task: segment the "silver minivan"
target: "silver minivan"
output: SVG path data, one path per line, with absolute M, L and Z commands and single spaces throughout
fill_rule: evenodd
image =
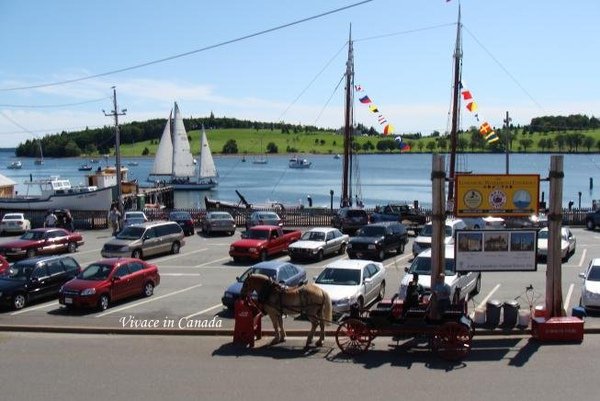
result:
M 102 257 L 130 257 L 142 259 L 149 256 L 166 253 L 177 254 L 185 243 L 183 230 L 176 222 L 166 221 L 155 221 L 129 226 L 123 229 L 116 237 L 105 244 L 101 251 Z

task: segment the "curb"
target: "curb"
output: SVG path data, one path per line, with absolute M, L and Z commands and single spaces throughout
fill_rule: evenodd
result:
M 0 332 L 30 332 L 53 333 L 76 334 L 101 334 L 124 335 L 152 335 L 175 336 L 233 336 L 235 330 L 231 329 L 148 329 L 122 328 L 92 327 L 61 326 L 63 327 L 36 325 L 0 325 Z M 484 329 L 476 329 L 475 336 L 531 336 L 531 329 L 502 330 Z M 309 330 L 286 330 L 286 334 L 293 337 L 306 336 L 309 334 Z M 584 334 L 600 334 L 600 327 L 584 328 Z M 262 336 L 274 336 L 274 330 L 262 330 Z M 326 337 L 334 337 L 337 330 L 325 330 Z

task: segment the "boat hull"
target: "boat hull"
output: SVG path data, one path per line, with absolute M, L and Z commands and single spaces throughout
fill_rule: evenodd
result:
M 113 187 L 108 187 L 86 192 L 77 192 L 66 194 L 56 194 L 45 198 L 39 197 L 28 197 L 0 198 L 0 209 L 5 210 L 40 210 L 59 209 L 82 210 L 90 211 L 95 210 L 109 210 L 113 197 Z
M 179 191 L 184 191 L 205 190 L 209 190 L 217 186 L 217 182 L 196 182 L 176 183 L 172 182 L 165 184 L 172 186 L 174 190 Z

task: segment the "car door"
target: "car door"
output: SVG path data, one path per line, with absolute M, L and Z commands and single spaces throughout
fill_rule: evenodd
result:
M 328 255 L 336 252 L 339 247 L 339 242 L 340 241 L 335 238 L 335 233 L 334 231 L 330 231 L 326 233 L 324 249 L 324 254 Z
M 362 268 L 362 283 L 364 287 L 365 306 L 371 303 L 373 296 L 373 285 L 374 287 L 373 281 L 372 274 L 368 267 L 371 265 L 367 265 Z
M 144 234 L 143 245 L 143 251 L 145 256 L 154 255 L 160 253 L 165 252 L 163 243 L 157 231 L 157 227 L 151 227 L 146 230 Z
M 61 287 L 67 279 L 67 273 L 65 270 L 65 268 L 59 259 L 54 260 L 47 261 L 47 274 L 48 272 L 47 293 L 49 295 L 56 295 Z
M 131 281 L 129 275 L 129 269 L 127 264 L 124 264 L 117 267 L 113 273 L 111 277 L 112 282 L 111 293 L 111 300 L 117 300 L 122 299 L 127 297 L 132 293 L 131 285 Z
M 146 276 L 145 278 L 144 266 L 142 262 L 136 261 L 132 261 L 134 262 L 128 263 L 130 286 L 131 284 L 131 290 L 130 295 L 134 295 L 142 293 L 145 282 Z
M 28 296 L 30 300 L 37 299 L 44 297 L 48 295 L 48 287 L 49 281 L 48 272 L 45 264 L 40 264 L 35 267 L 32 272 L 27 285 Z
M 285 241 L 283 236 L 279 235 L 280 234 L 278 230 L 273 229 L 270 234 L 271 235 L 270 239 L 270 243 L 269 247 L 271 251 L 271 254 L 276 254 L 284 251 L 286 247 L 285 246 Z

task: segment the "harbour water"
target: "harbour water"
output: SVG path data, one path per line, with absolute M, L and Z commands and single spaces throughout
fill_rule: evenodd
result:
M 239 199 L 234 190 L 238 190 L 250 203 L 262 203 L 273 201 L 291 204 L 307 204 L 307 197 L 311 196 L 314 206 L 329 206 L 331 200 L 330 191 L 333 191 L 333 206 L 338 207 L 340 199 L 342 160 L 330 155 L 304 155 L 313 163 L 310 169 L 290 169 L 288 165 L 289 155 L 269 155 L 267 164 L 252 164 L 253 156 L 246 156 L 247 161 L 243 161 L 242 155 L 230 156 L 214 155 L 219 175 L 219 187 L 209 191 L 175 192 L 175 205 L 179 208 L 204 208 L 204 196 L 217 199 L 237 202 Z M 390 155 L 359 155 L 357 166 L 363 202 L 368 207 L 391 202 L 412 202 L 416 200 L 424 206 L 431 206 L 431 154 L 404 154 Z M 571 200 L 577 208 L 581 192 L 581 207 L 591 207 L 592 199 L 600 199 L 600 154 L 565 154 L 564 159 L 564 169 L 563 204 L 565 208 Z M 52 176 L 70 179 L 73 185 L 86 183 L 86 175 L 94 172 L 77 171 L 80 165 L 89 163 L 89 159 L 76 158 L 46 159 L 44 165 L 34 165 L 34 158 L 20 158 L 23 168 L 16 170 L 7 169 L 8 164 L 17 159 L 12 151 L 0 150 L 0 173 L 16 181 L 19 194 L 26 194 L 27 186 L 23 184 L 26 180 Z M 542 179 L 547 178 L 550 165 L 550 154 L 512 154 L 510 158 L 510 174 L 539 174 Z M 503 174 L 505 170 L 505 154 L 472 154 L 464 157 L 463 169 L 482 174 Z M 129 178 L 138 180 L 141 186 L 152 186 L 146 181 L 154 159 L 147 157 L 122 158 L 122 166 L 129 170 Z M 92 164 L 94 169 L 115 164 L 115 157 L 106 159 L 100 158 L 98 164 Z M 548 182 L 542 181 L 540 190 L 548 201 L 549 194 Z M 594 181 L 595 187 L 590 190 L 590 179 Z

